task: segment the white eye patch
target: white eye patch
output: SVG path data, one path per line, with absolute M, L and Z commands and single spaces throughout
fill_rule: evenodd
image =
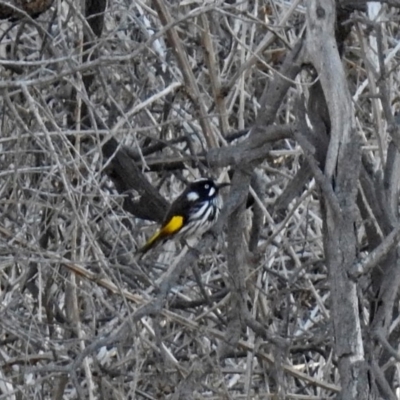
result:
M 215 195 L 216 191 L 216 190 L 213 186 L 210 190 L 208 195 L 210 196 L 208 197 L 213 197 Z
M 190 201 L 195 201 L 199 199 L 199 194 L 195 192 L 192 191 L 187 194 L 187 200 Z

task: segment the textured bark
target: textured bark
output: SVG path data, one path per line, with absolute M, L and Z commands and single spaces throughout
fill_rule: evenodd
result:
M 357 241 L 355 228 L 357 185 L 361 159 L 360 145 L 356 133 L 352 103 L 335 38 L 334 29 L 336 18 L 334 1 L 326 0 L 316 0 L 308 2 L 307 15 L 307 47 L 311 60 L 319 75 L 328 107 L 331 124 L 331 133 L 325 165 L 325 176 L 334 191 L 339 208 L 339 213 L 334 212 L 331 201 L 322 197 L 322 205 L 324 217 L 324 246 L 331 290 L 331 314 L 334 330 L 335 346 L 342 386 L 342 399 L 368 399 L 370 393 L 361 330 L 356 282 L 349 280 L 348 272 L 356 260 Z
M 31 1 L 27 0 L 11 0 L 13 1 L 8 1 L 9 5 L 5 4 L 0 4 L 0 19 L 15 18 L 21 18 L 24 16 L 22 12 L 18 11 L 20 10 L 32 17 L 36 17 L 50 8 L 53 3 L 53 0 L 35 0 Z

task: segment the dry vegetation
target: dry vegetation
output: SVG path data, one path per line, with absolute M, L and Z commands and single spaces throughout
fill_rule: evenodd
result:
M 398 229 L 399 134 L 395 114 L 399 101 L 399 6 L 396 1 L 377 3 L 378 16 L 361 1 L 338 1 L 336 33 L 345 73 L 317 46 L 330 31 L 315 36 L 313 0 L 171 1 L 89 1 L 85 10 L 79 1 L 38 2 L 41 10 L 7 8 L 7 3 L 22 7 L 26 2 L 0 2 L 1 24 L 0 59 L 1 120 L 0 157 L 0 399 L 275 399 L 372 398 L 395 399 L 398 383 L 399 304 L 396 291 L 399 284 Z M 231 190 L 224 191 L 226 208 L 214 235 L 206 235 L 193 249 L 169 242 L 139 261 L 134 252 L 154 230 L 169 204 L 189 181 L 205 175 L 232 182 Z M 339 90 L 328 90 L 332 77 Z

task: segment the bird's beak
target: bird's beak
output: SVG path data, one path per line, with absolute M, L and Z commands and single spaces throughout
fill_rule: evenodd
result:
M 223 182 L 218 184 L 218 189 L 220 189 L 224 187 L 230 186 L 231 184 L 227 182 Z

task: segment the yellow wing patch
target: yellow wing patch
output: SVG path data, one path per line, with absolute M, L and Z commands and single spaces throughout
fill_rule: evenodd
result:
M 140 251 L 145 252 L 154 246 L 158 240 L 158 239 L 162 239 L 172 235 L 177 232 L 182 228 L 184 221 L 183 216 L 173 216 L 170 220 L 153 235 L 147 242 Z
M 169 235 L 175 233 L 181 229 L 183 225 L 183 217 L 181 216 L 173 216 L 166 225 L 161 228 L 160 233 L 164 235 Z

